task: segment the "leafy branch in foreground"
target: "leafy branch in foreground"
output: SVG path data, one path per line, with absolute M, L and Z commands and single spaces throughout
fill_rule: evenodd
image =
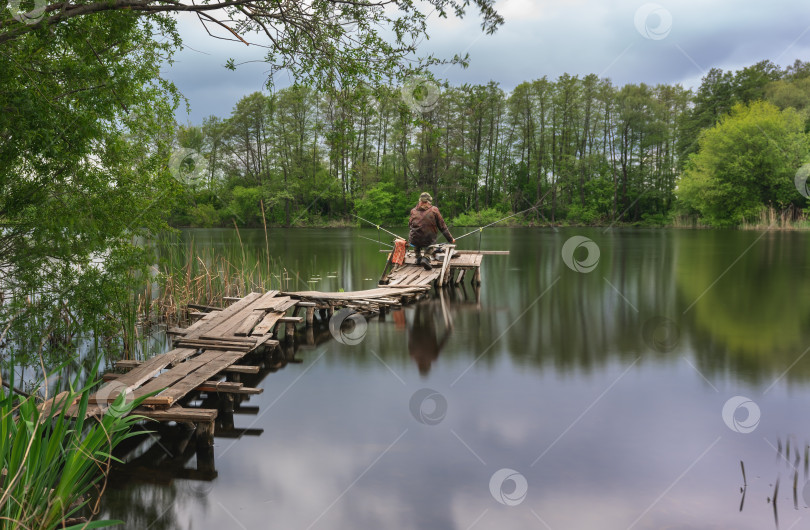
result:
M 471 5 L 477 7 L 482 17 L 481 28 L 487 33 L 493 33 L 504 21 L 494 8 L 494 0 L 428 0 L 422 9 L 413 0 L 316 0 L 300 1 L 258 0 L 230 0 L 197 2 L 170 0 L 122 0 L 49 3 L 45 0 L 28 0 L 24 7 L 8 8 L 7 14 L 0 23 L 0 46 L 29 33 L 46 29 L 80 17 L 90 17 L 106 12 L 131 12 L 150 16 L 187 12 L 195 13 L 200 22 L 212 37 L 261 46 L 268 49 L 266 60 L 271 65 L 271 75 L 280 70 L 288 70 L 296 80 L 332 87 L 339 83 L 353 85 L 359 81 L 377 83 L 386 78 L 401 77 L 425 66 L 446 62 L 431 55 L 421 60 L 414 59 L 417 47 L 426 36 L 426 21 L 432 13 L 444 18 L 451 14 L 462 18 Z M 456 57 L 449 62 L 464 64 L 464 58 Z

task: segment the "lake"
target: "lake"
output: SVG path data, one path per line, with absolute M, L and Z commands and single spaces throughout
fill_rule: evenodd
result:
M 325 528 L 467 529 L 804 528 L 809 520 L 810 364 L 810 234 L 793 232 L 615 229 L 492 229 L 459 241 L 459 248 L 510 250 L 510 256 L 485 256 L 480 287 L 447 288 L 426 300 L 351 330 L 358 341 L 334 340 L 324 322 L 308 337 L 302 327 L 294 349 L 267 363 L 254 383 L 265 391 L 240 404 L 209 455 L 196 455 L 180 427 L 164 427 L 126 455 L 129 464 L 116 469 L 103 502 L 101 517 L 124 519 L 128 528 Z M 270 251 L 294 280 L 284 288 L 347 291 L 375 287 L 385 259 L 375 242 L 377 231 L 353 229 L 270 230 Z M 176 243 L 221 249 L 239 244 L 234 230 L 183 231 Z M 264 231 L 240 232 L 245 252 L 265 253 Z

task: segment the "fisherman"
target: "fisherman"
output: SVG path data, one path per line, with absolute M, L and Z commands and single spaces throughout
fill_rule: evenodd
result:
M 426 270 L 431 270 L 430 258 L 421 256 L 423 249 L 436 243 L 438 231 L 441 231 L 449 243 L 456 243 L 448 229 L 438 208 L 431 205 L 432 198 L 429 193 L 423 192 L 420 196 L 419 203 L 410 212 L 409 226 L 410 230 L 409 241 L 415 247 L 416 261 L 417 265 L 421 264 Z

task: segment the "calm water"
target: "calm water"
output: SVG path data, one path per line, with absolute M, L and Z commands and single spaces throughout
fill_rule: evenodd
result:
M 483 234 L 482 248 L 511 250 L 511 255 L 485 257 L 480 291 L 457 288 L 381 320 L 371 319 L 358 345 L 334 341 L 323 326 L 285 359 L 269 360 L 260 377 L 242 379 L 265 390 L 238 407 L 232 419 L 234 429 L 252 429 L 240 438 L 218 437 L 212 455 L 195 455 L 180 427 L 157 433 L 126 456 L 129 462 L 106 495 L 103 516 L 124 519 L 130 528 L 322 528 L 469 529 L 503 528 L 576 529 L 685 528 L 763 529 L 778 528 L 810 528 L 807 448 L 810 437 L 810 311 L 810 247 L 807 234 L 721 231 L 490 229 Z M 271 233 L 271 252 L 300 277 L 294 289 L 349 290 L 375 286 L 384 259 L 375 244 L 356 236 L 377 237 L 374 230 L 276 230 Z M 196 231 L 183 236 L 217 248 L 235 244 L 231 231 Z M 264 252 L 264 234 L 241 232 L 246 248 Z M 573 235 L 590 238 L 571 253 L 565 244 Z M 470 236 L 461 247 L 477 248 L 477 237 Z M 744 489 L 740 461 L 744 461 L 747 485 Z

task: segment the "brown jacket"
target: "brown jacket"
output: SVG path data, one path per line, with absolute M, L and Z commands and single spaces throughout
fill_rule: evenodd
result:
M 452 241 L 453 239 L 440 213 L 438 208 L 427 203 L 420 203 L 411 210 L 409 224 L 410 231 L 409 236 L 410 243 L 417 247 L 426 247 L 435 243 L 438 231 L 441 231 L 448 241 Z

